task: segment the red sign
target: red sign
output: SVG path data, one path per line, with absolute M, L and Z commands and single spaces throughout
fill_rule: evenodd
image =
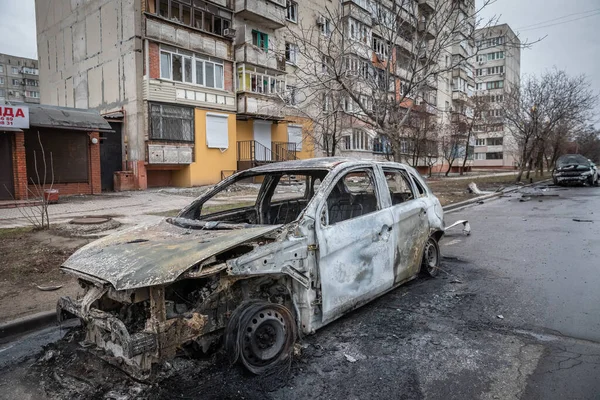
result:
M 23 129 L 29 129 L 29 111 L 28 107 L 4 105 L 0 105 L 0 129 L 4 127 L 16 128 Z

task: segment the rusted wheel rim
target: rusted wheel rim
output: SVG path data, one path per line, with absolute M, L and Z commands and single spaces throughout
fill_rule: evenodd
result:
M 435 243 L 433 243 L 432 239 L 429 239 L 426 245 L 425 252 L 425 261 L 427 268 L 430 273 L 435 271 L 438 267 L 438 252 Z
M 243 356 L 250 363 L 259 365 L 267 363 L 276 358 L 281 353 L 285 346 L 287 329 L 285 320 L 283 314 L 271 309 L 267 308 L 256 311 L 244 329 L 244 343 L 242 349 Z

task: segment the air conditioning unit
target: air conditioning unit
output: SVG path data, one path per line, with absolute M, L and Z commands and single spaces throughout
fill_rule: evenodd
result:
M 234 28 L 227 28 L 223 30 L 223 36 L 230 38 L 234 38 L 236 34 L 236 29 Z
M 317 19 L 317 26 L 324 26 L 326 23 L 326 18 L 324 16 L 320 15 Z

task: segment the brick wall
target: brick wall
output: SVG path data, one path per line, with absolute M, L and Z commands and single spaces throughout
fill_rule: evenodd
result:
M 233 91 L 233 81 L 234 83 L 233 76 L 233 63 L 226 61 L 224 63 L 224 89 L 228 91 Z
M 159 44 L 152 42 L 148 42 L 149 60 L 149 78 L 156 79 L 160 78 L 160 59 Z
M 90 139 L 88 146 L 88 182 L 64 183 L 56 183 L 52 185 L 52 189 L 57 189 L 59 192 L 59 196 L 81 194 L 101 194 L 101 170 L 100 157 L 99 132 L 90 132 L 88 135 Z M 23 180 L 24 187 L 27 178 L 25 162 L 25 148 L 22 146 Z M 30 191 L 30 197 L 37 197 L 37 188 L 30 184 L 28 187 Z M 98 139 L 98 144 L 94 144 L 90 141 L 94 138 Z M 46 189 L 50 189 L 50 185 L 46 185 Z M 23 143 L 23 133 L 21 133 Z
M 26 158 L 24 142 L 24 132 L 14 132 L 13 137 L 13 147 L 12 149 L 13 161 L 14 195 L 16 200 L 22 200 L 27 199 L 28 195 L 27 190 L 27 181 Z

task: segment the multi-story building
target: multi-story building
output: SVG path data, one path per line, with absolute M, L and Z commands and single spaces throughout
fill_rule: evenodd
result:
M 286 62 L 274 49 L 279 47 L 283 55 L 285 42 L 274 40 L 276 32 L 297 18 L 298 5 L 281 0 L 248 1 L 244 0 L 96 0 L 66 3 L 58 0 L 37 0 L 36 8 L 43 103 L 99 110 L 111 123 L 115 132 L 101 137 L 102 178 L 104 188 L 111 188 L 114 174 L 118 188 L 176 185 L 187 186 L 215 183 L 231 172 L 264 162 L 311 156 L 311 148 L 302 141 L 302 124 L 287 120 L 281 104 L 286 87 Z
M 482 108 L 481 114 L 476 122 L 476 141 L 474 151 L 473 167 L 494 169 L 503 168 L 515 168 L 516 143 L 505 123 L 503 118 L 502 109 L 506 91 L 520 82 L 520 54 L 521 44 L 519 39 L 507 24 L 503 24 L 482 29 L 476 31 L 477 44 L 476 69 L 476 94 L 480 102 L 486 106 Z
M 8 103 L 12 104 L 19 103 L 40 103 L 40 98 L 39 77 L 38 62 L 37 60 L 4 54 L 0 54 L 0 104 Z

